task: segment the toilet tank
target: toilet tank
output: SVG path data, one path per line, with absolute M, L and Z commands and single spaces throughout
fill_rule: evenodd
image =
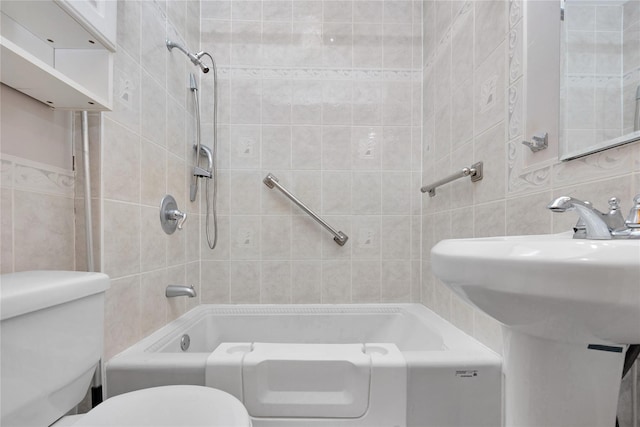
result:
M 32 271 L 4 275 L 0 276 L 0 361 L 1 367 L 0 426 L 48 426 L 77 405 L 83 398 L 88 390 L 95 369 L 102 355 L 103 346 L 104 294 L 109 285 L 109 276 L 98 273 L 59 271 Z

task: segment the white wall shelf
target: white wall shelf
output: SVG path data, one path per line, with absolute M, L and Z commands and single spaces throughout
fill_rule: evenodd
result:
M 116 1 L 90 2 L 101 6 L 100 15 L 106 22 L 98 22 L 100 30 L 91 27 L 92 21 L 79 14 L 77 5 L 59 0 L 42 1 L 1 1 L 0 6 L 1 10 L 0 63 L 0 81 L 5 84 L 52 107 L 61 109 L 103 111 L 112 109 L 113 69 L 113 53 L 115 49 L 115 15 Z

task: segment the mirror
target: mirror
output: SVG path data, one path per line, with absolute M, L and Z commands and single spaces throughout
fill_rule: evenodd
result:
M 624 144 L 640 140 L 640 48 L 640 0 L 564 0 L 564 18 L 561 26 L 560 139 L 560 160 L 568 160 Z

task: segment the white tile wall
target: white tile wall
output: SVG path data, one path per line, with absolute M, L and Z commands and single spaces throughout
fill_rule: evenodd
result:
M 195 1 L 119 1 L 117 50 L 114 71 L 114 110 L 102 115 L 102 174 L 103 198 L 102 225 L 105 238 L 102 247 L 102 270 L 114 280 L 107 296 L 105 350 L 107 359 L 142 337 L 175 318 L 202 299 L 215 299 L 211 292 L 200 292 L 202 296 L 188 303 L 185 298 L 166 300 L 163 289 L 169 284 L 193 284 L 200 291 L 201 228 L 200 205 L 188 201 L 189 170 L 193 155 L 190 146 L 193 136 L 193 110 L 188 85 L 190 72 L 198 72 L 179 51 L 168 52 L 164 39 L 169 38 L 194 50 L 199 49 L 200 2 Z M 189 214 L 184 229 L 168 236 L 161 230 L 158 215 L 160 200 L 166 194 L 173 194 L 180 208 Z
M 502 351 L 500 328 L 494 320 L 463 303 L 431 274 L 429 251 L 440 239 L 453 238 L 549 233 L 569 230 L 577 220 L 572 216 L 553 214 L 543 207 L 554 197 L 565 194 L 592 201 L 602 208 L 610 196 L 620 197 L 626 210 L 633 195 L 640 190 L 638 155 L 640 148 L 635 144 L 565 163 L 537 161 L 521 143 L 525 112 L 521 103 L 523 82 L 527 77 L 522 65 L 526 50 L 522 42 L 523 7 L 521 0 L 465 1 L 457 5 L 437 0 L 424 2 L 423 33 L 424 64 L 423 77 L 423 134 L 422 179 L 425 185 L 475 161 L 484 161 L 484 180 L 474 184 L 461 180 L 438 189 L 436 198 L 423 197 L 422 249 L 423 253 L 422 289 L 423 303 L 498 352 Z M 575 11 L 582 17 L 568 22 L 570 31 L 578 38 L 597 34 L 597 28 L 607 33 L 617 23 L 619 10 L 607 7 L 597 13 L 592 5 Z M 590 87 L 587 94 L 574 103 L 577 108 L 588 106 L 592 115 L 583 124 L 619 120 L 619 115 L 614 110 L 596 111 L 595 104 L 604 106 L 609 96 Z M 569 59 L 569 65 L 594 73 L 602 69 L 606 60 L 594 50 L 593 55 L 580 54 Z M 601 37 L 602 48 L 612 46 Z M 639 2 L 629 2 L 628 8 L 636 7 Z M 565 120 L 575 120 L 571 111 Z M 574 135 L 584 138 L 584 133 Z
M 203 260 L 212 257 L 229 266 L 229 294 L 215 293 L 225 302 L 336 302 L 420 301 L 419 281 L 412 287 L 411 260 L 419 264 L 421 246 L 412 244 L 411 234 L 420 235 L 419 204 L 410 196 L 420 183 L 412 180 L 412 170 L 418 177 L 422 164 L 411 159 L 421 155 L 420 83 L 421 75 L 421 1 L 230 1 L 202 1 L 202 48 L 213 53 L 219 67 L 220 83 L 228 92 L 219 91 L 219 108 L 231 114 L 219 116 L 219 125 L 230 132 L 218 140 L 222 146 L 228 146 L 228 159 L 221 154 L 222 173 L 229 176 L 229 188 L 221 193 L 221 205 L 229 204 L 229 250 L 203 251 Z M 333 237 L 280 194 L 261 183 L 267 172 L 273 172 L 282 184 L 334 226 L 351 237 L 343 248 L 333 243 Z M 216 279 L 203 273 L 202 288 L 218 289 Z M 204 76 L 202 104 L 211 103 L 211 92 Z M 211 124 L 211 114 L 203 114 L 203 120 Z M 305 274 L 305 268 L 317 274 Z

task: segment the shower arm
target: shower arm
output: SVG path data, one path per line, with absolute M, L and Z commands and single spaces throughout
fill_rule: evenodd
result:
M 204 73 L 209 73 L 209 68 L 202 62 L 200 58 L 205 54 L 205 52 L 201 52 L 194 54 L 189 51 L 183 46 L 168 39 L 166 39 L 165 42 L 167 48 L 170 52 L 174 48 L 176 48 L 184 53 L 189 59 L 193 64 L 199 66 Z

